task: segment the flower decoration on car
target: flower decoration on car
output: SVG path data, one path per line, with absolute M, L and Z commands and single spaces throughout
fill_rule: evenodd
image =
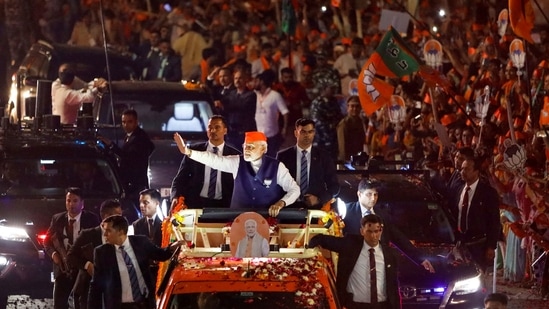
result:
M 320 219 L 325 228 L 330 229 L 328 228 L 333 227 L 331 235 L 338 237 L 343 237 L 343 231 L 345 224 L 341 216 L 333 210 L 332 211 L 331 205 L 334 201 L 334 198 L 323 205 L 322 209 L 327 214 Z
M 266 219 L 269 226 L 269 231 L 271 236 L 278 236 L 279 230 L 278 224 L 278 220 L 277 219 L 273 217 L 270 217 Z
M 238 277 L 253 279 L 286 281 L 288 277 L 293 277 L 298 278 L 298 289 L 295 293 L 295 303 L 302 308 L 318 308 L 320 301 L 326 298 L 326 291 L 322 284 L 318 282 L 318 271 L 324 271 L 325 263 L 321 257 L 317 256 L 309 258 L 259 258 L 245 259 L 230 257 L 192 258 L 186 256 L 180 255 L 178 263 L 186 269 L 194 269 L 198 270 L 205 269 L 212 267 L 227 267 L 228 271 L 236 273 Z

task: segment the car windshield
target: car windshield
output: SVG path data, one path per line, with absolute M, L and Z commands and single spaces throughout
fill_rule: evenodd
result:
M 382 203 L 381 206 L 389 216 L 389 221 L 398 227 L 408 238 L 416 243 L 427 243 L 442 244 L 455 243 L 452 230 L 447 217 L 441 208 L 437 203 L 404 201 L 400 202 Z
M 0 194 L 7 196 L 59 196 L 64 194 L 66 188 L 72 186 L 82 188 L 87 195 L 96 196 L 119 194 L 120 190 L 119 186 L 112 169 L 108 163 L 101 159 L 49 159 L 25 158 L 23 159 L 4 160 L 2 164 L 2 178 L 0 182 Z
M 141 101 L 127 101 L 117 100 L 115 107 L 115 114 L 116 124 L 119 126 L 122 112 L 127 109 L 134 109 L 139 116 L 139 121 L 140 127 L 150 134 L 157 132 L 194 132 L 198 133 L 206 132 L 207 124 L 212 112 L 208 102 L 202 101 L 178 101 L 174 103 L 166 104 L 159 104 L 162 102 L 156 102 L 157 104 Z
M 198 293 L 178 294 L 172 295 L 170 302 L 167 308 L 188 309 L 210 308 L 219 309 L 292 309 L 316 308 L 321 309 L 330 307 L 326 299 L 316 299 L 314 304 L 309 305 L 300 303 L 298 298 L 294 292 L 258 292 L 245 291 L 241 292 L 222 292 L 218 293 L 206 292 Z

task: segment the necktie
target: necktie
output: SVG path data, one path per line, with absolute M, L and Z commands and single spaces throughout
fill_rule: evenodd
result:
M 142 295 L 138 280 L 137 272 L 136 271 L 133 263 L 127 252 L 125 251 L 124 246 L 119 246 L 120 250 L 122 254 L 125 264 L 126 264 L 129 276 L 133 299 L 134 299 L 134 302 L 139 302 L 141 301 L 143 296 Z
M 215 195 L 217 180 L 217 170 L 212 168 L 210 171 L 210 178 L 208 190 L 208 198 L 214 199 Z M 213 153 L 216 154 L 217 154 L 218 151 L 218 147 L 213 147 Z
M 469 193 L 470 187 L 466 186 L 461 209 L 461 214 L 459 227 L 459 231 L 463 233 L 465 233 L 467 229 L 467 216 L 469 201 Z
M 308 188 L 308 172 L 307 155 L 307 151 L 303 149 L 301 159 L 301 165 L 300 184 L 301 196 L 303 196 L 307 190 Z
M 162 79 L 163 78 L 163 74 L 165 67 L 167 64 L 167 57 L 161 56 L 161 63 L 157 76 L 158 79 Z
M 67 228 L 67 235 L 69 243 L 69 244 L 73 244 L 74 228 L 74 224 L 76 220 L 74 219 L 69 219 L 69 222 Z
M 376 303 L 378 302 L 377 297 L 377 279 L 376 272 L 375 253 L 375 249 L 370 247 L 369 252 L 369 260 L 370 270 L 369 268 L 370 276 L 370 285 L 371 303 Z
M 154 237 L 154 219 L 150 218 L 148 220 L 149 235 L 150 239 L 153 239 Z

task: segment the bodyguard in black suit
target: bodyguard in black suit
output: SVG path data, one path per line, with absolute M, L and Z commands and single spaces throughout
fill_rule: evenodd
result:
M 249 75 L 245 70 L 241 69 L 234 72 L 233 77 L 235 90 L 230 92 L 223 102 L 223 109 L 221 113 L 226 119 L 228 130 L 226 141 L 228 144 L 238 149 L 244 144 L 245 132 L 257 131 L 255 116 L 257 100 L 256 93 L 247 88 L 247 83 L 249 79 Z
M 140 235 L 127 236 L 128 222 L 123 216 L 110 216 L 102 222 L 106 243 L 94 249 L 94 271 L 90 285 L 88 300 L 88 309 L 114 309 L 155 308 L 155 287 L 148 269 L 150 260 L 164 261 L 170 258 L 174 249 L 181 245 L 180 241 L 167 248 L 161 248 L 153 244 L 148 237 Z M 131 278 L 136 278 L 132 282 Z
M 142 216 L 141 218 L 132 223 L 134 232 L 134 235 L 143 235 L 147 237 L 157 246 L 161 246 L 162 242 L 162 233 L 161 229 L 162 225 L 162 221 L 158 215 L 161 198 L 159 191 L 152 189 L 147 189 L 140 192 L 139 205 Z M 156 282 L 158 271 L 158 265 L 157 261 L 150 260 L 149 269 L 154 286 L 156 286 Z
M 340 188 L 337 177 L 335 164 L 329 155 L 318 147 L 312 146 L 315 134 L 315 122 L 309 119 L 301 118 L 296 121 L 294 133 L 298 144 L 278 152 L 277 157 L 288 169 L 292 176 L 300 186 L 301 192 L 300 198 L 293 205 L 300 208 L 314 208 L 319 209 L 327 202 L 336 197 L 339 193 Z M 304 169 L 303 162 L 307 163 L 306 171 Z M 305 152 L 305 162 L 302 157 Z M 303 179 L 304 175 L 306 179 Z
M 389 220 L 390 216 L 384 212 L 381 208 L 375 206 L 377 203 L 378 197 L 377 184 L 367 179 L 363 179 L 359 184 L 357 193 L 359 201 L 346 204 L 346 212 L 343 219 L 345 226 L 343 231 L 345 235 L 358 235 L 361 228 L 361 219 L 367 215 L 371 214 L 375 214 L 381 217 L 384 221 L 384 232 L 380 240 L 386 244 L 392 243 L 409 258 L 417 264 L 422 266 L 427 270 L 431 272 L 435 271 L 429 260 L 424 257 L 420 250 L 416 248 L 404 234 L 393 224 Z
M 214 103 L 214 109 L 216 113 L 222 113 L 226 100 L 230 93 L 236 89 L 233 83 L 233 76 L 232 71 L 229 67 L 215 68 L 210 75 L 206 78 L 206 85 L 210 92 L 212 99 Z M 203 51 L 203 58 L 206 59 L 204 53 L 206 52 L 208 53 L 215 52 L 215 50 L 211 51 L 213 48 L 208 48 Z M 218 84 L 214 83 L 216 75 L 218 79 Z
M 146 189 L 140 192 L 139 205 L 142 216 L 141 218 L 132 223 L 134 231 L 134 235 L 143 235 L 148 237 L 155 245 L 160 246 L 162 242 L 162 234 L 161 229 L 162 221 L 158 215 L 161 198 L 159 191 L 152 189 Z
M 337 268 L 336 289 L 341 303 L 349 309 L 360 309 L 364 308 L 381 309 L 396 309 L 401 308 L 398 284 L 397 253 L 387 244 L 380 242 L 383 229 L 382 219 L 378 216 L 371 214 L 362 218 L 360 232 L 362 236 L 356 235 L 347 235 L 343 238 L 325 235 L 316 235 L 309 242 L 309 247 L 320 246 L 325 249 L 339 253 Z M 376 283 L 372 290 L 372 282 Z M 371 248 L 375 250 L 370 253 Z
M 104 243 L 103 231 L 100 225 L 96 227 L 82 230 L 76 239 L 73 246 L 68 250 L 67 259 L 69 266 L 78 270 L 77 278 L 72 290 L 75 309 L 86 309 L 89 287 L 89 283 L 93 274 L 93 252 L 94 248 Z M 102 220 L 112 215 L 122 215 L 121 203 L 117 200 L 106 200 L 101 204 L 100 211 L 100 215 Z
M 147 72 L 146 80 L 158 80 L 176 82 L 180 82 L 182 77 L 181 64 L 181 58 L 175 54 L 170 45 L 170 41 L 164 39 L 159 41 L 159 51 L 158 55 L 150 60 Z
M 447 181 L 442 181 L 441 177 L 433 177 L 430 182 L 431 187 L 436 190 L 446 198 L 450 199 L 455 192 L 464 185 L 464 181 L 461 176 L 461 171 L 463 162 L 468 158 L 474 158 L 474 150 L 470 147 L 463 147 L 458 149 L 457 149 L 454 155 L 454 170 Z
M 453 201 L 450 204 L 450 210 L 456 222 L 456 235 L 459 241 L 469 249 L 472 259 L 478 263 L 484 271 L 493 261 L 497 242 L 502 234 L 502 228 L 499 217 L 499 196 L 494 188 L 480 178 L 480 170 L 481 162 L 476 158 L 468 158 L 463 163 L 461 171 L 461 176 L 465 183 L 456 190 Z
M 71 187 L 66 189 L 66 212 L 55 214 L 52 218 L 50 226 L 47 232 L 46 240 L 44 245 L 47 255 L 52 258 L 54 264 L 53 268 L 55 280 L 53 294 L 55 309 L 68 308 L 68 299 L 71 291 L 76 279 L 76 274 L 73 268 L 71 268 L 67 262 L 67 252 L 72 245 L 79 234 L 80 230 L 93 227 L 99 224 L 98 218 L 92 213 L 84 210 L 84 202 L 81 189 L 79 188 Z
M 234 184 L 234 179 L 231 173 L 217 171 L 185 156 L 184 156 L 177 174 L 173 180 L 171 189 L 172 209 L 175 205 L 179 197 L 184 196 L 187 207 L 192 209 L 208 207 L 225 208 L 230 208 Z M 227 133 L 227 126 L 224 117 L 218 115 L 214 115 L 209 119 L 207 133 L 209 142 L 193 145 L 190 148 L 194 150 L 214 152 L 214 147 L 217 147 L 217 154 L 222 156 L 229 155 L 238 155 L 241 153 L 234 148 L 225 144 L 224 138 Z M 213 170 L 217 173 L 215 191 L 212 195 L 208 195 L 210 186 L 211 172 Z
M 99 139 L 104 142 L 114 153 L 120 157 L 120 170 L 124 188 L 128 196 L 137 202 L 139 192 L 150 187 L 147 173 L 149 165 L 149 158 L 155 147 L 146 132 L 138 126 L 138 116 L 136 110 L 127 110 L 122 113 L 122 126 L 126 134 L 122 148 L 103 136 Z

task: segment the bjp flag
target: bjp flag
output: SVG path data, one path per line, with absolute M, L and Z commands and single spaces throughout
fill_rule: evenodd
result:
M 419 60 L 412 51 L 408 48 L 403 40 L 395 29 L 391 27 L 381 40 L 375 51 L 364 65 L 358 79 L 358 93 L 361 105 L 366 114 L 370 115 L 384 105 L 389 105 L 391 97 L 394 91 L 394 87 L 388 83 L 376 77 L 378 75 L 392 78 L 399 77 L 401 78 L 419 70 Z
M 394 28 L 390 27 L 390 28 L 381 40 L 375 51 L 370 58 L 372 62 L 376 64 L 377 68 L 376 74 L 388 77 L 403 77 L 411 74 L 419 70 L 419 60 L 412 50 L 410 50 L 402 38 Z
M 534 43 L 531 36 L 531 32 L 534 26 L 535 16 L 532 5 L 530 0 L 509 0 L 509 16 L 510 24 L 515 34 L 531 43 Z
M 358 77 L 358 95 L 363 111 L 369 116 L 382 107 L 389 104 L 392 95 L 394 91 L 394 87 L 383 80 L 376 77 L 376 68 L 375 63 L 372 62 L 372 58 L 365 64 L 365 65 Z

